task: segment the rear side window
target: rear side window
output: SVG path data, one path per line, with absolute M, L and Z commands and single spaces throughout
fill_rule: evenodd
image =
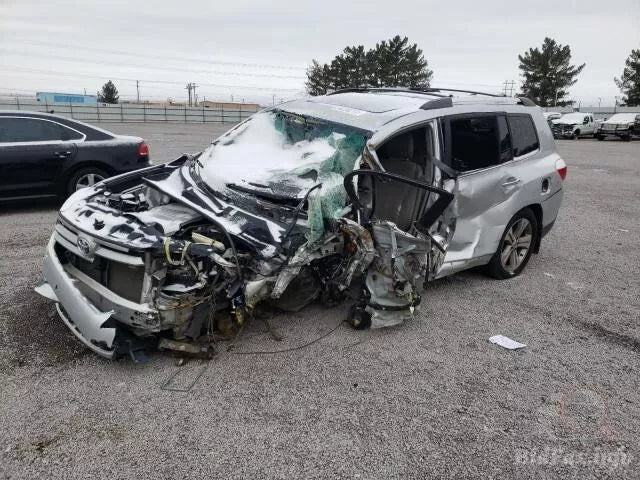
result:
M 532 118 L 528 115 L 509 115 L 508 119 L 512 137 L 513 149 L 513 153 L 514 157 L 518 157 L 539 149 L 539 143 L 536 130 Z
M 451 166 L 456 170 L 462 172 L 485 168 L 499 164 L 511 157 L 509 134 L 502 116 L 494 115 L 480 115 L 476 116 L 452 117 L 449 122 L 450 138 Z
M 33 118 L 0 117 L 0 142 L 14 143 L 21 142 L 33 142 L 56 141 L 81 139 L 83 135 L 73 130 L 54 122 Z

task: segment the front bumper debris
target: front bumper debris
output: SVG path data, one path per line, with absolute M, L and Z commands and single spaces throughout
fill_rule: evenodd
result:
M 556 124 L 552 124 L 551 128 L 554 138 L 572 138 L 575 134 L 576 127 L 572 125 Z
M 96 353 L 111 360 L 115 354 L 114 341 L 116 334 L 116 328 L 103 327 L 114 312 L 103 312 L 98 310 L 74 285 L 75 280 L 69 277 L 57 257 L 55 250 L 55 239 L 53 234 L 47 246 L 43 269 L 45 282 L 36 288 L 36 292 L 56 302 L 56 307 L 64 323 L 83 344 Z

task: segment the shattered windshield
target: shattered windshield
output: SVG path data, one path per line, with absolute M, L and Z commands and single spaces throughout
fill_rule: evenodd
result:
M 346 192 L 343 186 L 344 176 L 357 167 L 369 133 L 357 128 L 282 111 L 273 110 L 258 113 L 211 145 L 198 159 L 202 166 L 199 175 L 210 188 L 217 191 L 240 188 L 254 192 L 302 200 L 310 189 L 320 184 L 308 197 L 308 211 L 311 241 L 320 240 L 323 230 L 323 218 L 338 218 L 346 203 Z
M 204 151 L 199 160 L 203 167 L 199 175 L 213 190 L 219 190 L 231 185 L 239 185 L 273 189 L 294 196 L 311 188 L 330 172 L 343 176 L 354 168 L 355 162 L 363 150 L 366 140 L 366 132 L 347 126 L 280 111 L 260 112 L 224 136 Z

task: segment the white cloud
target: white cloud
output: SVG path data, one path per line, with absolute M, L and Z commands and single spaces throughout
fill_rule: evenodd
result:
M 143 97 L 185 97 L 184 84 L 193 81 L 201 85 L 199 94 L 209 97 L 258 99 L 267 103 L 273 96 L 288 97 L 303 89 L 303 79 L 280 78 L 284 75 L 304 76 L 304 67 L 313 59 L 327 61 L 348 45 L 362 44 L 369 48 L 382 39 L 401 33 L 420 45 L 435 73 L 436 84 L 495 91 L 505 80 L 519 80 L 517 55 L 534 46 L 539 46 L 546 35 L 571 46 L 575 63 L 588 63 L 570 94 L 584 103 L 597 102 L 598 96 L 611 104 L 618 93 L 612 79 L 620 73 L 631 49 L 640 47 L 640 3 L 636 0 L 617 0 L 615 8 L 603 8 L 602 0 L 516 2 L 499 0 L 444 2 L 413 1 L 409 2 L 327 0 L 310 4 L 301 1 L 265 2 L 238 0 L 227 2 L 160 0 L 140 3 L 124 0 L 78 2 L 71 0 L 32 0 L 4 1 L 0 9 L 0 74 L 1 94 L 10 89 L 94 91 L 108 78 L 132 79 L 115 81 L 124 97 L 135 94 L 135 79 L 172 83 L 141 83 Z

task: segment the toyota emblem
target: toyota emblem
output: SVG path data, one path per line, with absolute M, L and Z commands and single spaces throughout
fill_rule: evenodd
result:
M 83 255 L 89 257 L 93 255 L 96 246 L 94 242 L 84 237 L 79 236 L 77 239 L 76 243 L 79 249 Z

